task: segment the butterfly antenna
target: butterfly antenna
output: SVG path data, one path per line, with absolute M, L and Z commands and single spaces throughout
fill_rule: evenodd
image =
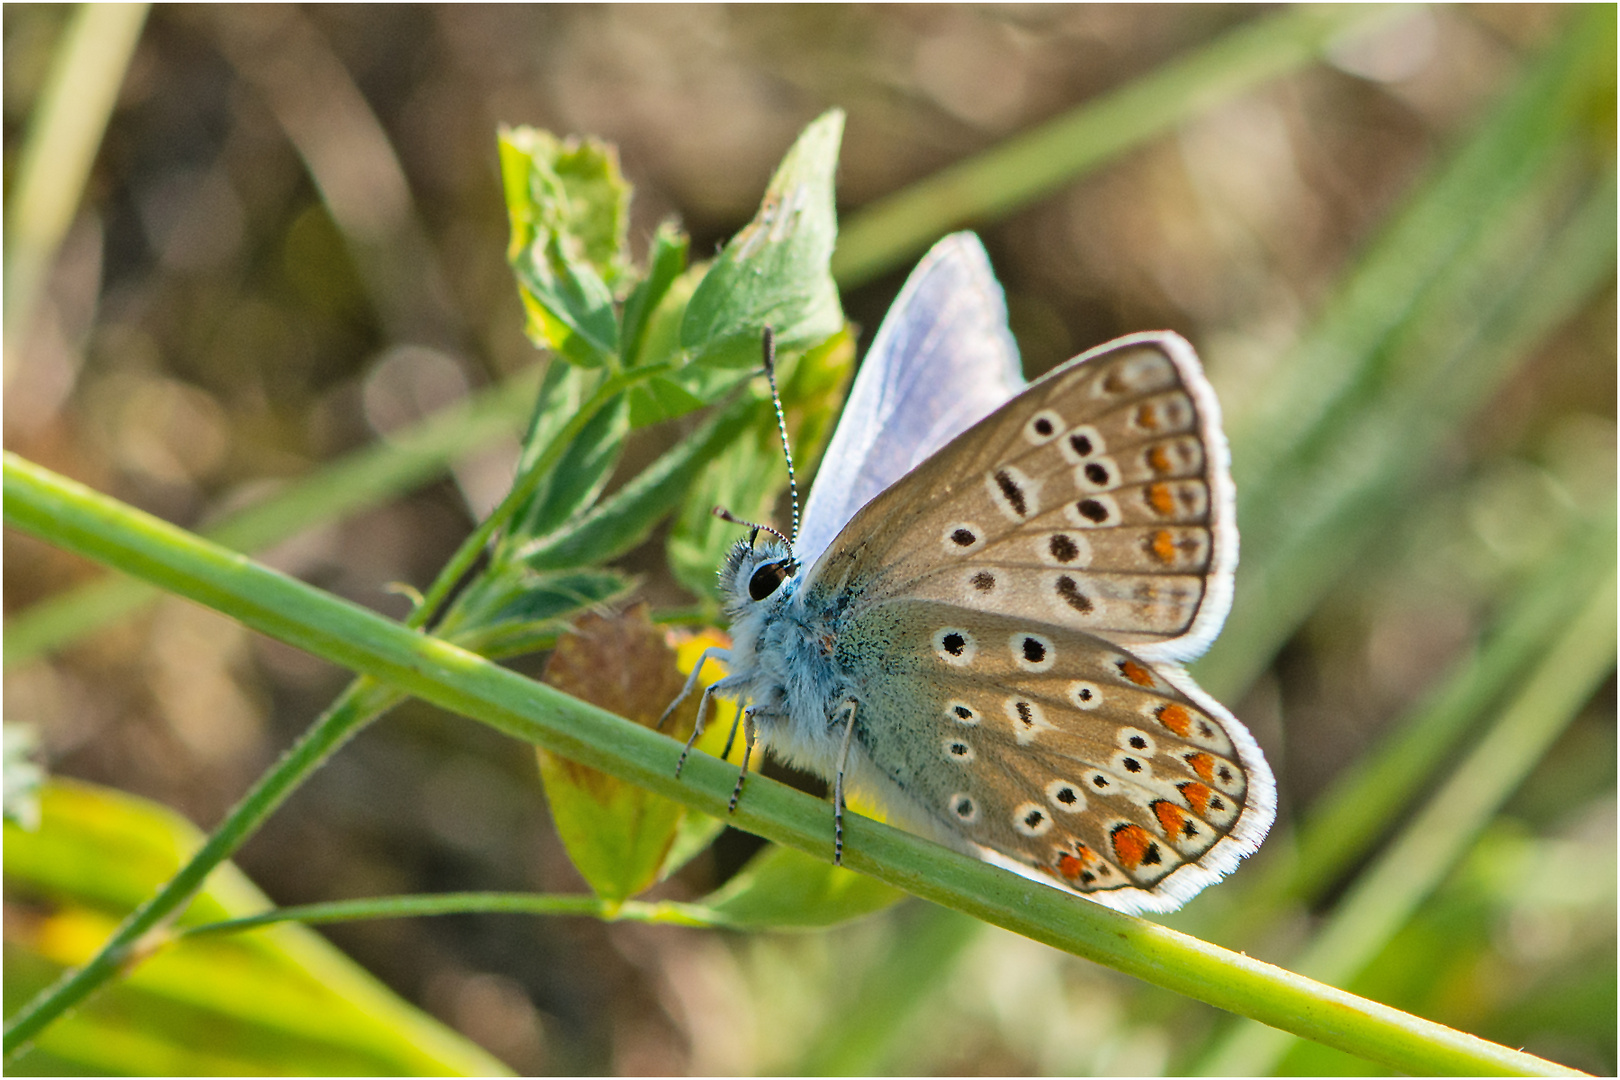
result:
M 749 541 L 760 531 L 768 532 L 782 541 L 791 548 L 791 541 L 778 530 L 771 526 L 753 522 L 737 517 L 724 507 L 715 506 L 710 512 L 716 517 L 731 523 L 751 528 L 754 532 Z
M 784 412 L 775 377 L 775 355 L 774 332 L 770 326 L 765 326 L 763 333 L 763 346 L 764 366 L 770 387 L 779 433 L 785 454 L 792 504 L 792 537 L 789 543 L 790 549 L 795 547 L 800 523 L 800 510 L 793 459 L 786 426 Z

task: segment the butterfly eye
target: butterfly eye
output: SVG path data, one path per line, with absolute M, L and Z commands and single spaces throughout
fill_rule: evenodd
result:
M 763 564 L 756 569 L 750 579 L 749 586 L 749 594 L 752 600 L 759 602 L 771 596 L 790 575 L 793 569 L 793 560 L 780 560 Z

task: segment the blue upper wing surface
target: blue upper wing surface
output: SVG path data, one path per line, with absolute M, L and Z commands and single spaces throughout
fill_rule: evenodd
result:
M 853 385 L 841 421 L 827 449 L 806 507 L 795 551 L 802 565 L 811 566 L 860 508 L 963 431 L 1015 396 L 1026 385 L 1015 341 L 1008 330 L 1004 296 L 979 239 L 964 231 L 939 241 L 915 269 L 881 325 Z

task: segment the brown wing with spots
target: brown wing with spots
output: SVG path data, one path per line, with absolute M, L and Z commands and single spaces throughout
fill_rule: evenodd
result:
M 816 564 L 810 587 L 838 590 L 856 582 L 866 598 L 908 596 L 1038 619 L 1144 649 L 1153 658 L 1184 659 L 1208 647 L 1226 613 L 1237 549 L 1226 448 L 1213 393 L 1190 346 L 1173 333 L 1130 337 L 1076 359 L 1037 382 L 865 506 Z
M 1169 910 L 1230 870 L 1263 839 L 1274 815 L 1274 782 L 1248 731 L 1173 666 L 1146 662 L 1120 646 L 1062 627 L 927 602 L 890 601 L 858 613 L 839 640 L 839 661 L 861 680 L 858 737 L 867 754 L 916 805 L 945 828 L 1013 865 L 1125 910 Z

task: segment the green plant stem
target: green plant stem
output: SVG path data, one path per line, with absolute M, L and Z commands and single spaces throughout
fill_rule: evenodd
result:
M 735 778 L 734 768 L 715 758 L 694 754 L 679 780 L 673 774 L 680 748 L 675 741 L 254 563 L 8 453 L 4 457 L 4 509 L 7 522 L 71 551 L 103 561 L 215 608 L 257 630 L 526 741 L 724 819 Z M 847 815 L 845 865 L 888 884 L 1183 994 L 1408 1072 L 1533 1074 L 1568 1072 L 1555 1064 L 1416 1017 L 1032 882 L 857 815 Z M 832 813 L 826 802 L 757 776 L 730 820 L 738 827 L 825 859 L 831 853 Z M 30 1004 L 5 1032 L 7 1053 L 67 1007 L 60 986 Z M 104 952 L 69 980 L 78 999 L 115 973 Z M 165 910 L 155 903 L 143 907 L 152 923 L 174 909 L 173 899 Z
M 1582 610 L 1550 647 L 1540 664 L 1448 781 L 1404 830 L 1400 839 L 1358 882 L 1297 962 L 1300 972 L 1341 984 L 1349 981 L 1370 962 L 1465 853 L 1466 849 L 1614 669 L 1616 646 L 1616 579 L 1612 564 L 1606 580 L 1590 594 Z M 1265 1075 L 1277 1065 L 1293 1041 L 1286 1032 L 1245 1022 L 1211 1054 L 1203 1071 L 1210 1075 Z
M 5 238 L 4 346 L 8 365 L 18 353 L 54 258 L 77 210 L 98 147 L 109 119 L 148 12 L 148 4 L 91 3 L 82 5 L 69 20 L 31 120 L 8 193 Z
M 99 988 L 139 952 L 147 935 L 176 915 L 204 883 L 209 874 L 232 855 L 293 790 L 370 719 L 381 713 L 380 699 L 398 699 L 398 691 L 363 676 L 355 681 L 236 805 L 198 851 L 162 889 L 132 912 L 90 961 L 83 966 L 69 971 L 6 1022 L 3 1051 L 9 1057 L 21 1050 L 43 1028 Z M 8 478 L 11 457 L 7 455 Z
M 728 927 L 732 924 L 720 914 L 700 905 L 672 901 L 646 902 L 631 900 L 615 902 L 588 895 L 549 895 L 525 893 L 460 892 L 454 893 L 371 898 L 279 908 L 256 915 L 185 927 L 175 933 L 176 938 L 237 932 L 279 923 L 294 922 L 312 925 L 363 920 L 474 913 L 488 913 L 591 917 L 606 921 L 629 921 L 693 927 Z
M 884 273 L 943 234 L 966 224 L 992 221 L 1173 128 L 1177 124 L 1266 81 L 1307 65 L 1335 38 L 1393 15 L 1387 5 L 1303 5 L 1258 18 L 1194 53 L 967 160 L 958 163 L 862 209 L 843 224 L 831 265 L 840 287 L 854 288 Z
M 591 419 L 618 395 L 633 386 L 672 369 L 672 363 L 664 362 L 612 374 L 563 426 L 543 451 L 518 479 L 499 505 L 466 539 L 447 563 L 406 622 L 408 627 L 419 628 L 439 613 L 446 599 L 483 552 L 493 536 L 508 523 L 550 473 L 558 460 Z
M 204 530 L 201 534 L 225 547 L 244 552 L 258 551 L 314 525 L 351 516 L 387 501 L 441 472 L 449 462 L 499 437 L 517 433 L 531 411 L 542 365 L 538 365 L 434 414 L 417 425 L 309 473 L 263 501 L 232 514 Z M 4 639 L 4 662 L 7 668 L 27 662 L 71 642 L 105 622 L 137 610 L 160 594 L 150 586 L 121 576 L 109 575 L 37 604 L 7 621 Z

